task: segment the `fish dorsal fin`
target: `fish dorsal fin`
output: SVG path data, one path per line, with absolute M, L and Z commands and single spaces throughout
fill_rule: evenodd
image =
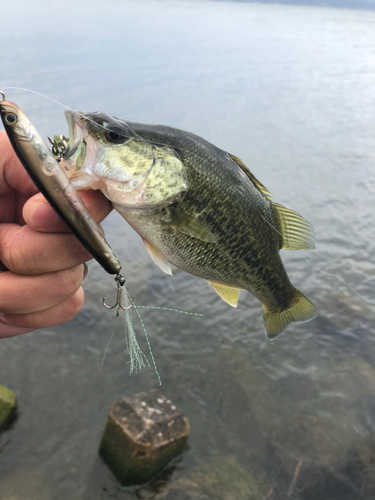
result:
M 241 169 L 249 178 L 253 184 L 258 190 L 266 199 L 271 200 L 272 197 L 271 194 L 265 186 L 259 181 L 257 179 L 250 171 L 246 165 L 244 164 L 242 160 L 235 156 L 229 153 L 228 154 L 229 156 Z
M 278 222 L 278 229 L 282 236 L 282 242 L 281 249 L 290 249 L 294 250 L 305 249 L 311 249 L 315 248 L 315 232 L 313 226 L 298 213 L 272 201 L 271 194 L 260 181 L 258 181 L 245 164 L 237 157 L 228 153 L 230 157 L 241 169 L 249 178 L 253 184 L 264 197 L 271 202 L 276 211 Z
M 301 250 L 308 249 L 315 249 L 315 231 L 312 225 L 298 213 L 272 201 L 272 204 L 276 211 L 278 222 L 278 226 L 279 230 L 282 235 L 282 242 L 281 249 Z
M 226 302 L 231 306 L 237 308 L 238 299 L 240 294 L 241 288 L 230 286 L 224 284 L 211 281 L 207 281 L 213 288 L 218 295 Z
M 143 242 L 148 253 L 155 264 L 165 273 L 169 275 L 172 275 L 172 271 L 170 266 L 169 264 L 165 259 L 159 250 L 158 250 L 151 244 L 146 240 L 142 238 Z
M 172 219 L 170 226 L 179 231 L 192 237 L 211 243 L 216 243 L 217 241 L 216 237 L 213 234 L 206 226 L 195 217 L 190 215 L 175 208 L 172 208 L 170 211 Z

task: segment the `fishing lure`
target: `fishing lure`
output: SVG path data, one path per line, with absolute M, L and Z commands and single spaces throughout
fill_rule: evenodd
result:
M 145 366 L 143 362 L 144 355 L 139 347 L 131 320 L 130 309 L 135 306 L 125 287 L 125 279 L 120 273 L 122 265 L 103 235 L 102 231 L 88 210 L 59 163 L 64 156 L 70 151 L 68 140 L 63 136 L 55 136 L 53 141 L 49 140 L 52 144 L 52 153 L 24 112 L 15 104 L 7 100 L 4 92 L 0 90 L 0 111 L 5 130 L 16 154 L 29 175 L 39 190 L 80 241 L 107 273 L 116 275 L 115 280 L 117 287 L 117 302 L 112 306 L 107 305 L 104 297 L 102 303 L 108 309 L 116 308 L 118 317 L 121 309 L 123 310 L 128 331 L 127 342 L 131 360 L 131 372 L 135 369 Z M 151 348 L 148 341 L 150 353 L 153 360 Z M 160 382 L 159 376 L 154 362 L 155 369 Z

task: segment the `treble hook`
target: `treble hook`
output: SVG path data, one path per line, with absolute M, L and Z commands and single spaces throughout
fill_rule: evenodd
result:
M 63 136 L 62 134 L 59 136 L 55 135 L 54 137 L 54 141 L 53 141 L 48 137 L 49 142 L 52 146 L 52 152 L 54 155 L 60 157 L 58 161 L 66 156 L 67 156 L 70 151 L 70 147 L 68 143 L 68 139 Z
M 123 289 L 122 288 L 125 284 L 126 281 L 120 273 L 118 273 L 115 278 L 115 280 L 117 284 L 117 292 L 116 303 L 112 306 L 107 305 L 105 301 L 106 301 L 106 297 L 104 295 L 102 302 L 103 306 L 108 309 L 112 309 L 116 308 L 116 314 L 118 318 L 120 311 L 121 310 L 129 310 L 132 306 L 132 304 L 124 306 L 122 302 Z

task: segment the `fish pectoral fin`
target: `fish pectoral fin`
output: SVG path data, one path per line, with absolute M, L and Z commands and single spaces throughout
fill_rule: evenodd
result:
M 207 242 L 212 243 L 216 243 L 217 239 L 209 229 L 201 222 L 195 217 L 185 213 L 177 209 L 173 208 L 171 211 L 172 223 L 171 221 L 170 226 L 179 231 L 187 235 L 201 240 Z
M 266 199 L 271 200 L 272 197 L 271 194 L 265 186 L 253 175 L 249 169 L 243 162 L 241 159 L 229 153 L 227 153 L 229 156 L 241 169 L 249 178 L 258 191 L 263 195 Z
M 165 273 L 169 275 L 172 275 L 172 271 L 170 266 L 159 250 L 158 250 L 151 244 L 146 240 L 143 237 L 142 240 L 148 253 L 155 264 Z
M 312 225 L 298 213 L 279 204 L 272 202 L 273 207 L 275 208 L 278 221 L 279 230 L 282 235 L 282 242 L 281 249 L 301 250 L 306 249 L 315 249 L 315 231 Z
M 278 336 L 283 333 L 289 323 L 298 323 L 310 321 L 318 315 L 316 308 L 299 290 L 295 289 L 295 293 L 288 307 L 282 311 L 274 311 L 263 304 L 262 304 L 264 316 L 264 320 L 266 335 L 269 340 L 273 340 Z
M 231 286 L 211 281 L 207 281 L 213 288 L 218 295 L 227 303 L 231 306 L 236 308 L 237 306 L 241 288 Z

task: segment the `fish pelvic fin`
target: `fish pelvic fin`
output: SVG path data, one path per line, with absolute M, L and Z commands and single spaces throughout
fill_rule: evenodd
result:
M 281 249 L 301 250 L 306 249 L 315 249 L 315 231 L 312 225 L 298 213 L 272 201 L 272 204 L 276 211 L 279 229 L 282 235 L 282 240 Z
M 302 294 L 299 290 L 295 289 L 295 293 L 288 308 L 280 312 L 269 309 L 266 305 L 262 304 L 263 308 L 265 329 L 267 338 L 272 341 L 281 334 L 283 333 L 287 326 L 291 323 L 300 323 L 309 321 L 315 318 L 318 314 L 317 310 L 307 297 Z
M 229 286 L 218 282 L 208 281 L 208 282 L 219 296 L 227 303 L 231 306 L 235 308 L 237 307 L 239 296 L 241 289 L 237 287 Z
M 144 244 L 147 251 L 149 255 L 153 261 L 164 273 L 172 276 L 172 272 L 171 268 L 169 264 L 158 249 L 156 249 L 153 245 L 143 238 L 142 239 Z

